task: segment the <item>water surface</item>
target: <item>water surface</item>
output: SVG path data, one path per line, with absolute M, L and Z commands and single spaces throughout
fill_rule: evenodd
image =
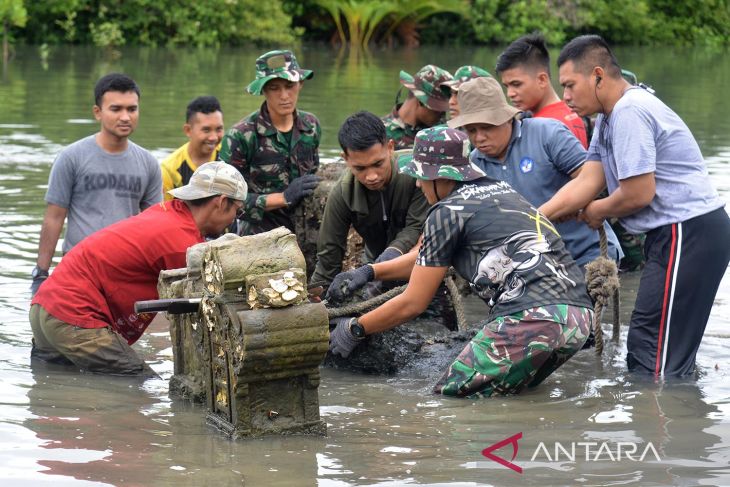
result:
M 0 484 L 94 486 L 107 485 L 417 485 L 730 485 L 730 278 L 723 281 L 698 358 L 699 379 L 659 384 L 625 373 L 625 329 L 619 347 L 609 345 L 602 360 L 584 350 L 539 387 L 520 396 L 477 401 L 444 398 L 430 394 L 432 374 L 385 377 L 363 376 L 323 368 L 320 390 L 321 414 L 328 424 L 328 436 L 230 441 L 205 425 L 203 408 L 168 398 L 167 378 L 172 374 L 171 344 L 164 325 L 154 324 L 136 347 L 162 378 L 145 381 L 78 374 L 59 367 L 30 367 L 29 274 L 34 264 L 44 206 L 43 198 L 52 159 L 63 146 L 95 131 L 92 90 L 95 80 L 111 70 L 129 72 L 142 87 L 140 124 L 132 139 L 161 158 L 183 143 L 184 106 L 195 96 L 212 93 L 221 99 L 227 126 L 257 108 L 263 99 L 243 94 L 259 51 L 252 49 L 123 49 L 119 55 L 84 47 L 53 47 L 45 60 L 33 47 L 21 48 L 0 79 L 0 380 Z M 302 66 L 316 70 L 314 79 L 306 83 L 299 106 L 318 115 L 323 125 L 322 156 L 326 161 L 337 158 L 336 129 L 347 115 L 362 108 L 385 115 L 395 100 L 400 68 L 412 73 L 430 62 L 452 70 L 463 64 L 477 64 L 491 70 L 498 51 L 485 48 L 426 48 L 414 51 L 378 51 L 356 57 L 313 45 L 296 50 Z M 713 181 L 725 200 L 730 201 L 730 99 L 717 95 L 730 75 L 729 53 L 694 49 L 620 48 L 617 56 L 683 117 L 701 145 Z M 522 432 L 514 464 L 523 469 L 521 474 L 481 456 L 482 449 Z M 614 457 L 619 443 L 638 445 L 637 457 L 651 443 L 661 460 L 650 453 L 641 460 Z M 622 276 L 624 321 L 628 316 L 637 284 L 637 275 Z M 577 448 L 576 456 L 554 458 L 556 443 L 566 450 Z M 512 458 L 511 445 L 494 452 L 508 461 Z M 480 319 L 480 306 L 469 306 L 470 317 Z M 605 451 L 595 457 L 604 442 L 613 451 L 614 461 Z

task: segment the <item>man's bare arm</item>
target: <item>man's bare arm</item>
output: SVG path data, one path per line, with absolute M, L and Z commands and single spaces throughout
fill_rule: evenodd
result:
M 580 218 L 593 228 L 599 228 L 605 219 L 612 217 L 622 217 L 635 213 L 650 204 L 654 197 L 656 192 L 655 176 L 653 172 L 628 178 L 620 181 L 619 186 L 610 196 L 592 202 L 584 210 Z
M 37 263 L 38 268 L 46 270 L 50 268 L 53 257 L 67 214 L 67 209 L 59 206 L 48 203 L 41 229 Z
M 589 204 L 605 187 L 605 178 L 602 165 L 600 161 L 586 161 L 577 175 L 560 189 L 552 198 L 540 206 L 539 210 L 548 218 L 552 220 L 556 220 L 566 216 L 572 215 Z

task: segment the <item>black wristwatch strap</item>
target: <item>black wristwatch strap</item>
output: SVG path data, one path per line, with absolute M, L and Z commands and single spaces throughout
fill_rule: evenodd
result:
M 351 335 L 357 339 L 360 340 L 364 339 L 366 335 L 364 327 L 358 322 L 357 318 L 352 318 L 349 323 L 348 326 Z
M 37 266 L 32 270 L 31 274 L 32 278 L 43 277 L 49 277 L 49 271 L 47 270 L 41 269 Z

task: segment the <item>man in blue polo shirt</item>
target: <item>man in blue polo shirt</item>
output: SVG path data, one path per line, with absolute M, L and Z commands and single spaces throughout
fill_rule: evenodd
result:
M 518 119 L 519 110 L 509 105 L 498 82 L 493 78 L 482 77 L 466 82 L 459 88 L 458 99 L 462 114 L 447 122 L 450 127 L 464 127 L 475 149 L 471 154 L 471 160 L 492 178 L 508 182 L 514 189 L 536 207 L 548 201 L 558 190 L 579 173 L 586 158 L 586 152 L 576 137 L 560 121 L 544 118 Z M 570 220 L 556 226 L 574 260 L 582 268 L 600 255 L 599 238 L 598 232 L 583 222 Z M 604 226 L 608 239 L 608 256 L 617 261 L 622 257 L 619 242 L 607 222 Z

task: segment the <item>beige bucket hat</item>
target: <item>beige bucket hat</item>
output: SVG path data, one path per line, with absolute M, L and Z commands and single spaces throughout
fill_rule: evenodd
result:
M 457 100 L 460 108 L 460 115 L 448 121 L 448 126 L 452 128 L 462 127 L 471 124 L 479 123 L 493 125 L 501 125 L 512 119 L 521 111 L 508 104 L 499 82 L 491 77 L 479 77 L 466 82 L 459 87 Z

